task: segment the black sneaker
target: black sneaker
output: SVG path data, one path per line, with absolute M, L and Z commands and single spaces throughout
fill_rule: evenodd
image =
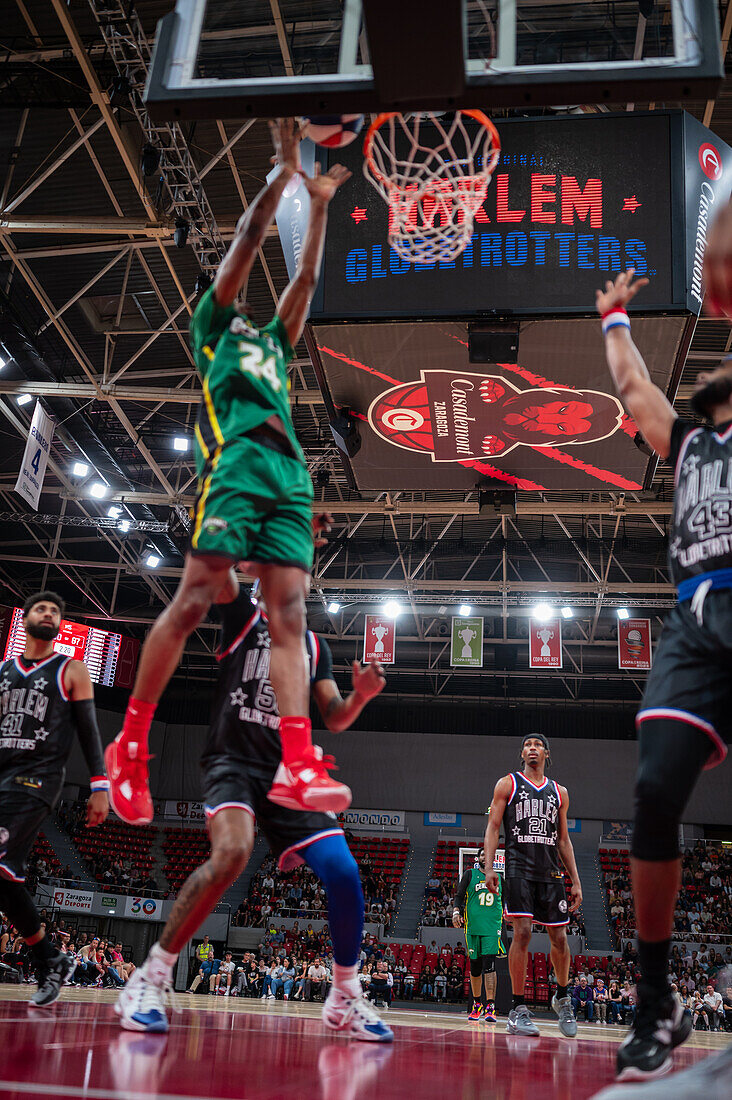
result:
M 671 1069 L 671 1051 L 687 1039 L 692 1031 L 691 1016 L 672 993 L 659 999 L 655 991 L 645 989 L 640 985 L 638 991 L 638 1008 L 636 1018 L 629 1033 L 619 1047 L 617 1055 L 617 1077 L 619 1081 L 647 1080 L 662 1076 Z
M 38 989 L 31 998 L 31 1003 L 38 1007 L 50 1007 L 58 999 L 62 987 L 72 976 L 76 967 L 76 960 L 60 952 L 56 957 L 38 966 Z

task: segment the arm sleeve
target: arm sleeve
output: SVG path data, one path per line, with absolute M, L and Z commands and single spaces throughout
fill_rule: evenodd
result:
M 678 417 L 672 425 L 670 451 L 666 463 L 675 469 L 683 442 L 687 435 L 697 427 L 693 422 Z
M 101 739 L 97 722 L 94 699 L 71 700 L 71 707 L 78 738 L 91 776 L 93 790 L 98 789 L 102 790 L 107 789 L 106 774 Z M 95 787 L 95 780 L 99 785 Z
M 454 907 L 458 909 L 462 915 L 465 911 L 468 887 L 473 869 L 469 868 L 464 872 L 457 889 L 454 899 Z
M 202 377 L 206 376 L 212 359 L 215 345 L 220 335 L 228 326 L 236 311 L 233 306 L 222 307 L 217 302 L 214 291 L 216 285 L 211 285 L 199 301 L 191 318 L 189 328 L 190 342 L 197 368 Z
M 318 651 L 314 677 L 312 682 L 317 682 L 321 680 L 334 679 L 332 655 L 329 645 L 321 635 L 315 635 Z
M 261 331 L 266 332 L 280 343 L 284 360 L 286 364 L 291 361 L 295 353 L 289 341 L 285 325 L 279 316 L 275 315 L 273 319 Z

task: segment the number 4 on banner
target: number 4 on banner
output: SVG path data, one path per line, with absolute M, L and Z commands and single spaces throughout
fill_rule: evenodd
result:
M 37 511 L 54 431 L 54 421 L 45 411 L 37 400 L 15 487 L 15 491 L 35 510 Z

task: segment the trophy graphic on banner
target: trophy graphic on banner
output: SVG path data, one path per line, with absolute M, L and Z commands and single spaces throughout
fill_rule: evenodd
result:
M 477 636 L 477 631 L 469 627 L 466 627 L 458 632 L 458 636 L 463 643 L 463 647 L 461 655 L 464 658 L 468 658 L 472 657 L 471 641 Z
M 371 633 L 377 638 L 374 648 L 374 652 L 380 654 L 384 654 L 384 647 L 383 638 L 387 632 L 387 627 L 380 624 L 378 624 L 371 627 Z
M 548 643 L 554 638 L 555 631 L 545 627 L 537 632 L 537 636 L 542 643 L 540 654 L 541 657 L 551 657 L 551 651 Z

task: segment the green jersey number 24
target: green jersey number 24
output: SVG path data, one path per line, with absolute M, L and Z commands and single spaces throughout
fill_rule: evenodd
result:
M 259 380 L 266 380 L 276 393 L 281 389 L 281 381 L 277 373 L 274 356 L 266 354 L 262 347 L 240 340 L 239 349 L 241 358 L 240 362 L 241 370 L 250 373 Z

